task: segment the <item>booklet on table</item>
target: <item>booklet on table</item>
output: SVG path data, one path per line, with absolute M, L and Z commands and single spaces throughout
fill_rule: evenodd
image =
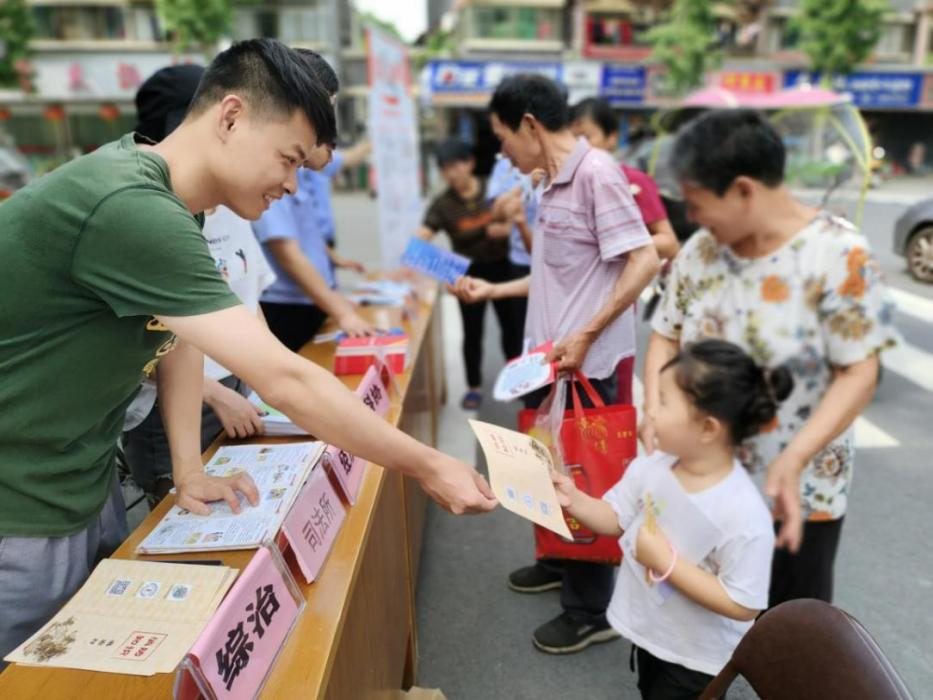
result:
M 47 624 L 6 657 L 6 661 L 35 666 L 67 668 L 145 676 L 173 672 L 208 623 L 239 572 L 235 569 L 219 566 L 110 559 L 105 559 L 96 568 L 83 586 Z
M 211 503 L 212 513 L 207 516 L 196 515 L 175 505 L 137 548 L 137 553 L 150 554 L 257 548 L 263 541 L 275 536 L 311 470 L 323 454 L 325 445 L 319 441 L 277 445 L 268 444 L 228 446 L 221 447 L 205 467 L 205 472 L 217 476 L 228 476 L 239 471 L 245 471 L 252 477 L 260 494 L 260 503 L 251 507 L 243 494 L 239 494 L 241 512 L 235 515 L 225 501 Z

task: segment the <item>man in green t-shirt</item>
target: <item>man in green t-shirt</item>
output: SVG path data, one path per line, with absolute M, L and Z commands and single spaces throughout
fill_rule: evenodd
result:
M 245 219 L 257 219 L 273 200 L 296 190 L 296 168 L 313 162 L 322 145 L 333 145 L 336 135 L 333 105 L 307 57 L 272 40 L 241 41 L 219 55 L 208 68 L 182 124 L 158 146 L 139 144 L 132 134 L 65 165 L 20 191 L 0 207 L 0 436 L 0 633 L 0 657 L 43 625 L 85 580 L 99 557 L 108 555 L 125 535 L 125 517 L 114 481 L 114 455 L 126 408 L 142 381 L 157 365 L 160 402 L 169 438 L 178 505 L 202 515 L 209 512 L 208 502 L 224 499 L 237 511 L 239 491 L 255 506 L 258 493 L 247 475 L 216 478 L 203 473 L 199 442 L 203 354 L 207 352 L 310 433 L 361 457 L 417 478 L 430 495 L 454 513 L 491 510 L 496 502 L 484 480 L 471 467 L 417 442 L 376 416 L 328 372 L 288 351 L 238 300 L 217 271 L 200 230 L 200 212 L 223 204 Z

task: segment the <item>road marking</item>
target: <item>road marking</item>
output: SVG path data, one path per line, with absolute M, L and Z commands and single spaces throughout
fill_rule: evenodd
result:
M 920 295 L 897 288 L 889 287 L 888 290 L 893 300 L 897 306 L 897 310 L 924 322 L 933 323 L 933 299 L 929 299 Z
M 902 340 L 894 347 L 881 352 L 882 365 L 888 370 L 929 391 L 933 392 L 933 354 L 924 351 Z
M 887 448 L 900 446 L 900 442 L 895 438 L 861 415 L 855 422 L 855 444 L 856 448 Z

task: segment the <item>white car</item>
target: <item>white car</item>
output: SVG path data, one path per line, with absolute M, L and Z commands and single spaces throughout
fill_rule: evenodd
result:
M 933 283 L 933 199 L 926 199 L 910 207 L 896 222 L 893 240 L 894 252 L 906 258 L 909 271 L 919 281 Z

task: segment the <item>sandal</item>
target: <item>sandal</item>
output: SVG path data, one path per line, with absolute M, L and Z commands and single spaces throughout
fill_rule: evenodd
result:
M 461 402 L 461 407 L 465 410 L 469 410 L 471 411 L 479 409 L 482 403 L 483 396 L 481 392 L 475 391 L 468 391 L 464 396 Z

